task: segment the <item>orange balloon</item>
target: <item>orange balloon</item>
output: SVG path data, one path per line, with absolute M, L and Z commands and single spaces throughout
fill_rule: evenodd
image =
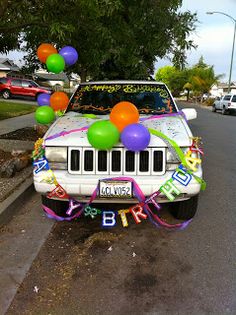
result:
M 52 54 L 58 53 L 56 48 L 52 45 L 47 43 L 44 43 L 40 45 L 37 50 L 37 55 L 39 59 L 42 63 L 46 63 L 46 59 Z
M 62 92 L 55 92 L 51 95 L 50 100 L 50 106 L 55 110 L 53 111 L 64 110 L 67 108 L 69 101 L 69 99 L 66 93 Z
M 117 103 L 112 109 L 110 115 L 110 119 L 112 123 L 114 123 L 120 132 L 128 125 L 130 124 L 137 123 L 139 120 L 139 114 L 138 110 L 135 105 L 130 102 L 126 101 L 124 101 Z

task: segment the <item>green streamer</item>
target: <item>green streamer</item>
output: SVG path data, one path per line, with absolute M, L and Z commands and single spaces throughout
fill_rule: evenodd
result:
M 190 170 L 185 158 L 185 156 L 183 152 L 176 142 L 173 140 L 167 137 L 166 135 L 159 131 L 149 128 L 149 131 L 151 134 L 156 136 L 167 141 L 174 149 L 180 160 L 182 164 L 187 170 L 188 173 L 192 175 L 195 179 L 201 186 L 201 190 L 205 190 L 206 188 L 206 182 L 201 178 L 194 174 L 192 170 Z

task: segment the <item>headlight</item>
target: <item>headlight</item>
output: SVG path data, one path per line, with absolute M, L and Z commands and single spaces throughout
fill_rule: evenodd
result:
M 179 160 L 176 153 L 176 155 L 174 155 L 169 149 L 167 152 L 167 158 L 166 156 L 167 162 L 168 163 L 174 164 L 179 162 Z
M 45 152 L 45 156 L 49 162 L 67 162 L 67 147 L 47 147 L 46 145 Z

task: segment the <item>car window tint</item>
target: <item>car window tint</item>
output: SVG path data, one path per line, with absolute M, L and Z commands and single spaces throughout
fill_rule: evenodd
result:
M 0 80 L 0 84 L 6 84 L 7 83 L 7 79 L 5 78 L 1 78 Z
M 29 82 L 31 86 L 36 87 L 38 87 L 38 84 L 36 82 L 32 81 Z
M 108 84 L 84 84 L 79 87 L 73 97 L 69 105 L 67 111 L 71 110 L 86 114 L 99 114 L 104 115 L 109 113 L 116 104 L 122 101 L 127 101 L 133 103 L 138 109 L 140 114 L 163 114 L 177 112 L 177 109 L 171 95 L 164 84 L 115 84 L 110 83 Z
M 234 95 L 231 101 L 234 102 L 236 102 L 236 95 Z
M 25 87 L 29 87 L 31 85 L 29 81 L 24 81 L 23 79 L 22 84 L 22 86 Z
M 12 86 L 22 86 L 21 81 L 19 80 L 12 80 L 11 83 Z
M 227 95 L 223 97 L 225 98 L 222 100 L 229 101 L 231 99 L 231 95 Z

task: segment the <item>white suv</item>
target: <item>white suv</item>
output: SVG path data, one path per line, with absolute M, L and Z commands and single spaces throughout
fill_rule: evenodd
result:
M 224 115 L 228 113 L 236 112 L 236 95 L 234 94 L 228 94 L 224 96 L 223 96 L 215 101 L 212 107 L 212 111 L 215 112 L 218 110 L 221 110 L 222 114 Z
M 181 163 L 178 157 L 162 138 L 152 135 L 148 148 L 143 151 L 136 153 L 129 151 L 119 142 L 111 151 L 93 149 L 88 141 L 86 128 L 98 120 L 108 119 L 111 108 L 120 101 L 128 101 L 136 105 L 139 111 L 141 123 L 148 128 L 154 129 L 162 133 L 170 139 L 175 141 L 185 154 L 192 145 L 192 134 L 186 120 L 197 118 L 196 109 L 189 109 L 179 110 L 170 92 L 165 84 L 152 81 L 111 81 L 107 82 L 89 82 L 81 84 L 72 96 L 65 115 L 57 119 L 44 136 L 45 155 L 58 182 L 69 195 L 82 202 L 87 202 L 100 181 L 101 188 L 95 202 L 110 203 L 137 203 L 137 199 L 131 194 L 129 199 L 115 196 L 104 196 L 104 179 L 119 177 L 132 178 L 136 181 L 145 196 L 149 196 L 160 189 L 163 184 L 172 177 L 172 175 Z M 184 186 L 179 183 L 175 184 L 181 192 L 174 200 L 172 210 L 177 218 L 188 219 L 193 217 L 197 209 L 198 197 L 200 186 L 199 182 L 193 177 L 190 183 Z M 36 191 L 42 194 L 43 204 L 51 208 L 57 213 L 66 208 L 65 202 L 57 198 L 47 198 L 47 194 L 55 188 L 55 184 L 42 180 L 43 176 L 48 170 L 42 170 L 39 174 L 34 173 L 34 183 Z M 157 198 L 158 202 L 170 202 L 165 194 L 161 193 Z M 195 174 L 198 178 L 202 178 L 202 169 L 200 164 Z

